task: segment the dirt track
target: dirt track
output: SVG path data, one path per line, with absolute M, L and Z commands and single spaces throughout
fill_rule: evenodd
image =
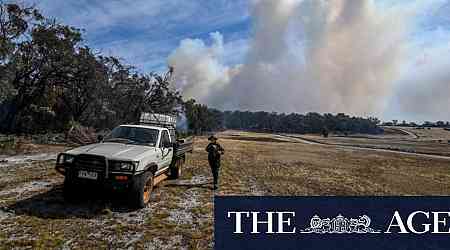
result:
M 412 156 L 424 157 L 428 158 L 450 160 L 449 156 L 436 155 L 432 154 L 417 153 L 409 152 L 398 150 L 393 150 L 378 148 L 374 148 L 359 146 L 351 146 L 347 145 L 331 144 L 322 142 L 310 139 L 304 138 L 300 136 L 296 136 L 278 135 L 278 136 L 295 140 L 296 141 L 311 145 L 319 145 L 345 149 L 366 150 L 378 152 L 383 152 L 400 154 Z

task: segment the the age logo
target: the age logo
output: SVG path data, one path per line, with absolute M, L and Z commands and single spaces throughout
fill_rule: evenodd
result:
M 329 233 L 380 233 L 380 231 L 372 229 L 370 226 L 371 222 L 371 218 L 366 215 L 359 216 L 359 218 L 346 218 L 340 214 L 333 219 L 327 218 L 323 219 L 316 215 L 311 218 L 310 223 L 310 227 L 300 231 L 302 233 L 322 233 L 320 234 Z

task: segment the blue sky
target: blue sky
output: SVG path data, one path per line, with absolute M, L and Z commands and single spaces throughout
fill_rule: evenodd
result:
M 217 31 L 226 34 L 224 42 L 242 45 L 248 37 L 251 23 L 248 11 L 248 1 L 242 0 L 187 1 L 183 0 L 68 0 L 61 1 L 50 0 L 31 0 L 26 1 L 35 4 L 46 15 L 55 18 L 61 22 L 81 28 L 85 30 L 84 34 L 87 44 L 104 53 L 117 56 L 124 59 L 128 63 L 135 65 L 140 71 L 162 70 L 166 65 L 166 59 L 169 53 L 178 46 L 181 40 L 187 38 L 198 38 L 203 39 L 209 37 L 209 33 Z M 229 63 L 240 61 L 240 55 L 230 54 Z
M 170 52 L 178 46 L 180 41 L 187 38 L 197 38 L 208 41 L 209 33 L 217 31 L 224 35 L 225 44 L 230 44 L 237 52 L 231 52 L 227 59 L 230 64 L 239 63 L 244 56 L 247 41 L 250 35 L 252 21 L 249 12 L 249 0 L 98 0 L 66 0 L 62 1 L 50 0 L 26 0 L 26 2 L 33 3 L 46 15 L 55 18 L 61 22 L 81 28 L 85 30 L 84 34 L 87 44 L 104 53 L 120 57 L 128 63 L 135 65 L 140 71 L 162 70 L 166 64 L 166 59 Z M 444 42 L 435 40 L 436 36 L 446 37 L 450 27 L 450 1 L 436 1 L 432 10 L 419 14 L 417 29 L 411 37 L 426 46 L 430 43 Z M 378 0 L 379 5 L 387 5 L 408 3 L 408 0 L 391 1 L 387 0 Z

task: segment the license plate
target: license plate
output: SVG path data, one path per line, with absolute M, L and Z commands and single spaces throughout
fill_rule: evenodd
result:
M 78 172 L 78 177 L 81 178 L 93 180 L 97 180 L 98 176 L 98 174 L 99 173 L 95 172 L 84 171 L 83 170 Z

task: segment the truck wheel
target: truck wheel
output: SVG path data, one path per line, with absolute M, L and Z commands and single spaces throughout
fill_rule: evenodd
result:
M 176 160 L 173 167 L 170 168 L 170 175 L 171 179 L 177 179 L 181 176 L 182 170 L 182 166 L 184 162 L 184 159 L 182 158 L 180 158 Z
M 64 200 L 68 201 L 72 201 L 76 200 L 77 196 L 77 192 L 75 183 L 68 178 L 67 177 L 64 179 L 63 190 L 63 194 Z
M 137 208 L 143 208 L 149 203 L 152 190 L 153 190 L 153 175 L 154 174 L 149 171 L 141 175 L 140 180 L 134 183 L 131 197 L 132 197 L 133 201 L 132 201 Z

